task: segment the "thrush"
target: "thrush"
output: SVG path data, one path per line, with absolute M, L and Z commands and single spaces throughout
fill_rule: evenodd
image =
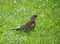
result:
M 17 28 L 13 28 L 10 30 L 16 30 L 16 31 L 20 30 L 24 32 L 28 32 L 35 28 L 36 20 L 35 22 L 37 15 L 33 14 L 35 15 L 32 15 L 29 21 L 23 25 Z

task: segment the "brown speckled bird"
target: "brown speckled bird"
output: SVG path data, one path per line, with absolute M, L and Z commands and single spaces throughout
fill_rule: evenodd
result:
M 13 28 L 10 30 L 16 30 L 16 31 L 20 30 L 24 32 L 28 32 L 32 30 L 33 29 L 34 29 L 36 22 L 35 24 L 36 20 L 35 22 L 37 15 L 33 14 L 35 15 L 32 15 L 29 21 L 20 27 L 16 28 L 13 29 Z

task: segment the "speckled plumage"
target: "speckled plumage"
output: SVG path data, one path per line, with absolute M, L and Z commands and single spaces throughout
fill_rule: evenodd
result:
M 28 32 L 32 30 L 33 28 L 34 30 L 36 20 L 35 22 L 35 20 L 37 16 L 38 15 L 32 15 L 29 21 L 23 25 L 17 28 L 11 29 L 12 30 L 16 30 L 16 31 L 20 30 L 24 32 Z

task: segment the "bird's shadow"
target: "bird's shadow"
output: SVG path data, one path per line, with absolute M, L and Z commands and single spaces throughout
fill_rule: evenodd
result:
M 35 32 L 35 30 L 30 30 L 32 31 L 24 32 L 20 31 L 21 34 L 22 32 L 22 35 L 30 36 L 32 33 L 33 32 Z

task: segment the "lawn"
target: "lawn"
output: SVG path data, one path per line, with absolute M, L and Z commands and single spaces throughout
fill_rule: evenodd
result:
M 0 0 L 0 44 L 60 44 L 60 0 Z M 36 20 L 36 25 L 34 31 L 31 31 L 29 34 L 21 31 L 9 30 L 9 28 L 14 28 L 22 25 L 28 21 L 29 21 L 30 17 L 34 14 L 36 14 L 38 16 Z

